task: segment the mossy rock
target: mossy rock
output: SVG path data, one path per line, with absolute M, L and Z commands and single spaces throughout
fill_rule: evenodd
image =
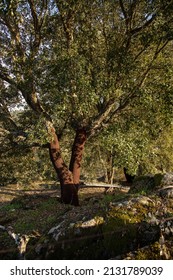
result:
M 156 190 L 158 190 L 159 187 L 163 187 L 171 185 L 173 185 L 173 173 L 167 173 L 163 174 L 159 173 L 159 174 L 152 175 L 148 175 L 135 177 L 134 181 L 129 191 L 129 193 L 133 193 L 148 194 Z
M 145 194 L 149 193 L 153 191 L 155 187 L 155 183 L 154 176 L 152 175 L 149 175 L 145 176 L 140 176 L 135 178 L 133 183 L 129 191 L 129 193 L 134 193 Z
M 42 251 L 39 257 L 42 259 L 72 259 L 70 260 L 77 259 L 95 259 L 104 258 L 104 249 L 101 245 L 103 236 L 102 231 L 102 226 L 104 222 L 104 218 L 100 216 L 96 216 L 90 220 L 84 221 L 79 221 L 75 223 L 69 224 L 66 226 L 61 228 L 57 228 L 57 233 L 55 230 L 55 235 L 50 236 L 50 232 L 47 237 L 49 243 L 45 244 L 44 240 L 39 240 L 39 244 L 37 244 L 36 249 L 39 245 Z
M 160 186 L 162 187 L 166 186 L 173 185 L 173 173 L 165 173 L 165 175 L 164 173 L 160 182 Z
M 127 251 L 132 250 L 136 247 L 135 243 L 137 232 L 137 224 L 128 223 L 126 220 L 124 220 L 116 218 L 111 218 L 106 224 L 103 228 L 103 244 L 105 248 L 105 252 L 106 252 L 109 258 L 120 255 L 127 252 Z
M 148 246 L 143 247 L 145 248 L 138 249 L 135 253 L 134 259 L 137 260 L 165 260 L 165 256 L 163 255 L 161 255 L 161 249 L 160 245 L 158 241 L 157 241 L 152 244 Z M 169 256 L 172 261 L 173 257 L 173 250 L 172 248 L 173 242 L 170 238 L 170 240 L 167 240 L 165 244 L 167 252 L 169 252 Z

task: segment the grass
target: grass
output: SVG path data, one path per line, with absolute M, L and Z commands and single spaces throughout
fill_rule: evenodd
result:
M 13 204 L 9 204 L 3 205 L 0 209 L 0 211 L 4 212 L 13 211 L 19 209 L 20 209 L 22 208 L 22 204 L 20 203 L 11 203 Z
M 58 216 L 62 214 L 64 210 L 63 209 L 62 205 L 58 202 L 56 198 L 48 198 L 46 199 L 42 197 L 29 197 L 25 196 L 16 199 L 9 204 L 3 205 L 0 210 L 0 224 L 4 224 L 5 226 L 9 225 L 13 227 L 15 232 L 23 234 L 28 234 L 33 230 L 37 230 L 40 232 L 44 232 L 50 228 L 54 224 L 58 218 Z

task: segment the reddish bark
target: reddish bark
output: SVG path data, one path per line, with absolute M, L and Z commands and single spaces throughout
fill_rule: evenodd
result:
M 86 140 L 86 130 L 83 128 L 77 130 L 72 149 L 72 153 L 71 158 L 69 169 L 72 172 L 73 176 L 73 180 L 75 185 L 77 189 L 78 190 L 80 179 L 81 164 L 83 152 L 84 151 L 84 147 Z
M 72 172 L 70 172 L 68 168 L 64 162 L 63 157 L 62 159 L 61 152 L 59 142 L 57 135 L 53 127 L 51 131 L 53 139 L 49 147 L 50 158 L 57 173 L 58 177 L 60 181 L 61 189 L 61 198 L 63 202 L 67 204 L 71 204 L 77 206 L 79 205 L 77 190 L 74 183 L 73 178 Z

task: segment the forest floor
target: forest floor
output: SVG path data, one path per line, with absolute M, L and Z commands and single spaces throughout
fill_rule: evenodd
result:
M 29 234 L 34 231 L 40 236 L 49 230 L 56 222 L 59 217 L 73 208 L 72 206 L 60 203 L 60 188 L 56 182 L 49 181 L 51 182 L 35 182 L 28 184 L 10 184 L 4 185 L 0 187 L 0 225 L 6 227 L 6 228 L 10 226 L 14 229 L 15 233 L 19 233 L 21 235 L 25 234 Z M 92 198 L 100 200 L 104 197 L 104 188 L 95 188 L 89 187 L 91 188 L 84 188 L 79 190 L 79 197 L 80 203 L 83 207 L 83 213 L 84 217 L 88 211 L 87 206 L 85 210 L 85 207 Z M 10 258 L 11 254 L 16 251 L 16 247 L 13 240 L 4 232 L 0 231 L 0 254 L 0 258 Z M 81 207 L 80 210 L 81 213 Z
M 15 233 L 22 235 L 33 235 L 27 246 L 28 253 L 27 259 L 81 259 L 81 255 L 84 259 L 102 259 L 117 258 L 148 259 L 149 255 L 153 259 L 160 259 L 159 234 L 158 228 L 150 228 L 148 221 L 148 213 L 155 213 L 158 209 L 158 204 L 162 208 L 162 202 L 159 197 L 151 196 L 132 195 L 128 194 L 129 186 L 116 185 L 116 187 L 111 189 L 105 195 L 105 190 L 103 186 L 92 187 L 80 187 L 79 194 L 80 206 L 76 207 L 60 203 L 60 189 L 55 182 L 35 182 L 27 185 L 12 184 L 6 185 L 0 187 L 0 225 L 5 228 L 12 227 Z M 13 259 L 17 258 L 17 247 L 14 241 L 7 232 L 0 230 L 0 259 Z M 145 247 L 151 244 L 151 253 L 148 249 L 146 257 L 143 251 L 128 258 L 127 253 L 138 247 L 140 242 L 140 247 Z M 168 218 L 173 216 L 173 205 L 172 200 L 165 202 Z M 145 231 L 150 233 L 148 235 L 149 240 L 145 240 L 140 236 L 141 224 L 143 233 L 146 237 Z M 59 251 L 59 255 L 52 254 L 52 247 L 60 246 Z M 169 252 L 168 257 L 165 252 L 164 258 L 172 258 L 172 253 Z M 115 242 L 122 239 L 123 245 Z M 95 252 L 91 254 L 90 245 Z M 54 235 L 50 237 L 49 231 Z M 64 250 L 64 241 L 66 245 Z M 59 244 L 55 244 L 57 240 Z

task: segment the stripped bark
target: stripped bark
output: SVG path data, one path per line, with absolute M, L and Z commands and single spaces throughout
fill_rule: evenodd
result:
M 75 137 L 72 149 L 72 153 L 71 158 L 69 169 L 71 171 L 73 175 L 74 184 L 75 184 L 77 191 L 79 186 L 80 181 L 80 177 L 81 165 L 82 157 L 84 149 L 84 147 L 86 140 L 86 131 L 83 127 L 82 129 L 77 129 L 76 133 L 76 137 Z
M 60 181 L 61 189 L 61 198 L 63 203 L 67 204 L 71 204 L 77 206 L 79 205 L 77 190 L 73 180 L 73 175 L 66 165 L 62 157 L 59 142 L 58 137 L 52 125 L 51 130 L 51 132 L 52 140 L 49 147 L 50 158 Z

